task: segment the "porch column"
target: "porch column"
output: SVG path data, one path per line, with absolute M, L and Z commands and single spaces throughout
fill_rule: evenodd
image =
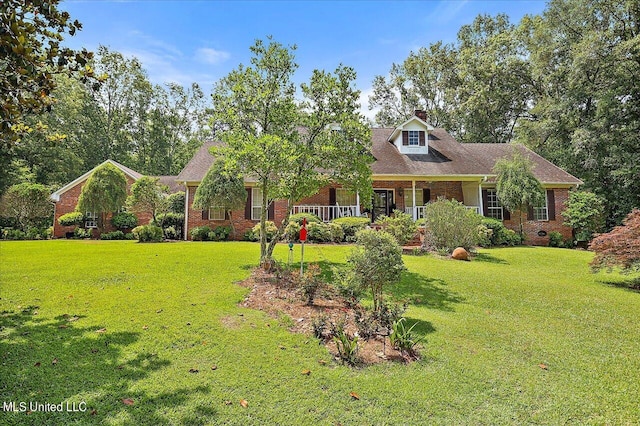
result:
M 480 181 L 478 185 L 478 211 L 481 216 L 484 216 L 483 204 L 482 191 L 481 185 L 482 181 Z
M 416 204 L 416 193 L 415 180 L 412 180 L 412 191 L 413 219 L 416 220 L 418 219 L 418 210 Z
M 358 190 L 356 193 L 356 209 L 355 216 L 359 217 L 360 215 L 360 198 Z

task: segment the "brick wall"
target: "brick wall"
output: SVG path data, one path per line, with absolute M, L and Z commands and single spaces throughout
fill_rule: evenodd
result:
M 69 213 L 74 212 L 82 189 L 87 180 L 84 180 L 62 194 L 59 201 L 55 203 L 53 227 L 53 238 L 64 238 L 66 234 L 74 232 L 75 226 L 61 226 L 58 222 L 58 218 L 63 215 Z M 107 214 L 104 222 L 103 231 L 108 232 L 117 230 L 111 223 L 112 213 Z M 150 222 L 151 218 L 151 214 L 145 213 L 136 214 L 139 224 L 146 224 Z M 127 183 L 127 193 L 129 193 L 134 180 L 130 177 L 126 175 Z M 99 238 L 100 234 L 97 229 L 93 229 L 93 234 L 94 238 Z
M 526 236 L 525 244 L 534 245 L 548 245 L 549 241 L 549 234 L 555 231 L 561 233 L 564 239 L 572 238 L 572 228 L 563 224 L 563 218 L 561 214 L 564 210 L 568 197 L 569 189 L 553 188 L 555 203 L 555 220 L 539 221 L 527 220 L 527 212 L 522 213 L 523 229 Z M 510 220 L 503 221 L 506 227 L 519 233 L 519 214 L 517 212 L 511 214 Z M 539 235 L 539 233 L 546 233 L 546 235 Z

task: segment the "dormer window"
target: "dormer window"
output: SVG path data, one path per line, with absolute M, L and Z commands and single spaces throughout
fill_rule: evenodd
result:
M 406 146 L 413 146 L 411 147 L 426 146 L 426 141 L 425 132 L 416 130 L 402 131 L 403 145 Z

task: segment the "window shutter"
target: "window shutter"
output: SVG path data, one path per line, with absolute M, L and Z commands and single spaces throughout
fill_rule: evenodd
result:
M 269 204 L 268 211 L 268 220 L 275 221 L 275 200 Z
M 336 188 L 329 188 L 329 205 L 332 206 L 336 205 Z
M 408 131 L 402 131 L 402 145 L 407 146 L 409 145 L 409 138 Z
M 230 220 L 230 217 L 229 212 L 230 211 L 226 210 L 224 212 L 224 219 L 226 220 Z
M 527 220 L 534 220 L 534 209 L 532 205 L 530 205 L 528 206 L 527 215 Z
M 503 211 L 503 220 L 510 220 L 511 218 L 510 213 L 506 208 L 502 207 Z
M 482 192 L 482 203 L 484 216 L 487 217 L 489 216 L 488 211 L 488 191 L 485 189 L 483 189 Z
M 547 198 L 548 214 L 548 218 L 551 222 L 556 220 L 555 205 L 555 197 L 554 190 L 551 189 L 546 191 Z
M 206 210 L 202 210 L 202 220 L 209 220 L 209 209 L 204 209 Z
M 429 202 L 431 197 L 430 190 L 431 189 L 426 188 L 424 189 L 423 190 L 423 204 L 425 204 Z
M 419 146 L 426 146 L 425 132 L 424 131 L 420 131 L 419 134 Z
M 247 198 L 245 206 L 245 219 L 251 220 L 252 204 L 252 189 L 250 188 L 246 188 L 247 192 Z

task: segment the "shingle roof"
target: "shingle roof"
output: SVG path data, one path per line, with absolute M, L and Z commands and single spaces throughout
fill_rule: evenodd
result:
M 388 140 L 395 128 L 373 128 L 372 133 L 372 153 L 376 160 L 371 167 L 375 179 L 377 175 L 394 176 L 446 177 L 451 176 L 487 176 L 490 182 L 495 175 L 492 169 L 498 159 L 510 156 L 513 149 L 518 149 L 534 163 L 534 175 L 544 184 L 557 184 L 580 185 L 581 181 L 553 164 L 524 146 L 519 144 L 509 144 L 459 143 L 442 128 L 435 128 L 429 135 L 429 154 L 403 154 Z M 203 144 L 178 176 L 177 182 L 200 182 L 215 159 L 208 150 L 212 147 L 221 145 L 221 142 L 210 141 Z
M 211 165 L 213 164 L 215 158 L 210 154 L 209 149 L 214 146 L 220 146 L 222 142 L 214 141 L 207 141 L 201 146 L 177 177 L 178 182 L 199 182 L 203 179 Z
M 534 175 L 543 183 L 553 183 L 579 185 L 581 181 L 520 144 L 479 144 L 469 143 L 463 144 L 458 142 L 442 128 L 436 128 L 429 136 L 429 154 L 402 154 L 388 139 L 395 129 L 391 128 L 377 128 L 372 130 L 373 154 L 376 160 L 372 166 L 372 170 L 375 180 L 375 175 L 411 175 L 427 177 L 465 176 L 494 176 L 493 167 L 498 159 L 510 156 L 513 149 L 518 149 L 534 163 Z
M 159 179 L 158 180 L 160 184 L 168 186 L 170 195 L 177 192 L 185 190 L 184 189 L 181 184 L 177 180 L 177 176 L 153 176 Z

